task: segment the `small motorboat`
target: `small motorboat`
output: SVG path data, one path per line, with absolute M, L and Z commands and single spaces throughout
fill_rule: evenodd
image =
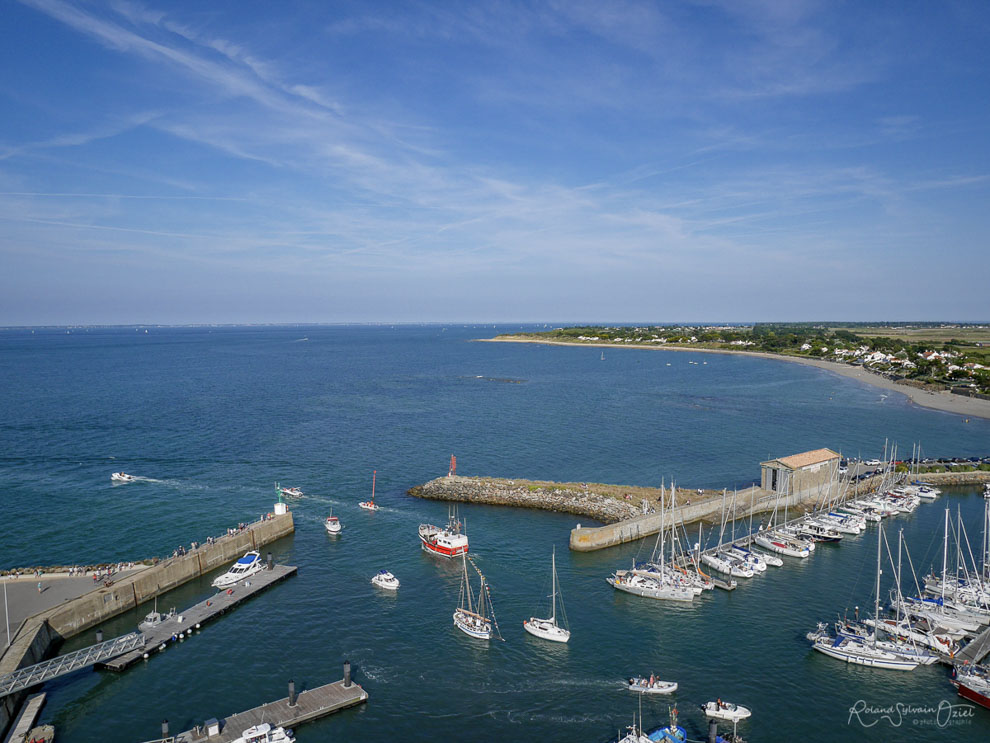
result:
M 708 718 L 712 718 L 730 721 L 734 723 L 750 717 L 752 711 L 745 707 L 720 700 L 710 701 L 701 707 Z
M 280 493 L 284 496 L 288 498 L 299 498 L 303 496 L 303 492 L 299 488 L 295 487 L 279 487 L 278 489 Z
M 166 622 L 175 620 L 178 615 L 174 607 L 166 614 L 157 611 L 157 596 L 155 602 L 155 609 L 145 616 L 144 620 L 138 624 L 138 629 L 143 632 L 156 629 Z
M 388 590 L 398 590 L 400 583 L 398 579 L 389 571 L 382 569 L 371 579 L 371 583 L 377 587 Z
M 652 675 L 649 677 L 635 677 L 628 680 L 627 687 L 631 691 L 647 694 L 660 694 L 664 695 L 673 693 L 677 690 L 678 686 L 677 682 L 663 681 Z
M 293 743 L 294 737 L 292 730 L 279 727 L 274 727 L 269 723 L 260 723 L 259 725 L 253 726 L 243 731 L 241 737 L 237 738 L 233 743 Z
M 325 522 L 325 528 L 328 533 L 332 535 L 337 535 L 341 533 L 342 529 L 342 525 L 338 517 L 334 516 L 331 511 Z
M 263 569 L 264 565 L 258 551 L 249 551 L 241 558 L 225 573 L 217 577 L 212 584 L 214 588 L 225 588 L 233 585 L 246 578 L 259 572 Z
M 134 476 L 130 475 L 123 472 L 115 472 L 111 474 L 110 478 L 112 482 L 127 483 L 135 482 L 138 479 Z

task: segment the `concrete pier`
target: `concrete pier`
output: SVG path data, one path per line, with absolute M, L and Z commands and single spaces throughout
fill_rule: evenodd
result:
M 296 566 L 276 565 L 270 570 L 266 569 L 235 585 L 177 614 L 177 618 L 164 621 L 156 628 L 142 632 L 146 642 L 143 647 L 99 664 L 97 667 L 119 672 L 141 659 L 147 654 L 158 652 L 162 645 L 171 643 L 173 635 L 191 633 L 194 628 L 215 618 L 248 599 L 295 574 L 297 570 Z
M 219 735 L 208 736 L 208 724 L 195 730 L 183 732 L 175 737 L 175 743 L 229 743 L 237 739 L 248 728 L 266 721 L 273 726 L 292 727 L 329 715 L 341 710 L 367 701 L 369 694 L 360 686 L 345 679 L 296 694 L 295 704 L 290 705 L 291 697 L 287 697 L 226 718 L 219 723 L 221 727 Z

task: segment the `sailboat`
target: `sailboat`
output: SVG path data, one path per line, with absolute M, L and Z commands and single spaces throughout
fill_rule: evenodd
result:
M 550 599 L 551 603 L 551 615 L 549 619 L 545 619 L 533 617 L 523 623 L 524 629 L 534 636 L 556 642 L 567 643 L 570 637 L 570 631 L 558 624 L 556 609 L 558 592 L 557 587 L 557 576 L 555 566 L 555 548 L 552 554 L 552 583 Z M 561 596 L 561 611 L 563 614 L 563 604 Z
M 373 471 L 373 485 L 371 499 L 368 501 L 359 502 L 358 506 L 366 510 L 375 511 L 379 510 L 379 506 L 375 504 L 374 500 L 376 476 L 377 470 Z
M 661 524 L 653 556 L 646 570 L 640 569 L 633 560 L 632 570 L 616 570 L 606 581 L 616 589 L 639 596 L 658 599 L 691 602 L 696 594 L 700 594 L 702 589 L 692 585 L 686 576 L 665 563 L 666 509 L 662 487 L 660 508 Z M 670 540 L 672 553 L 674 548 L 674 541 Z M 675 492 L 672 482 L 671 493 Z
M 466 553 L 462 553 L 463 570 L 459 601 L 459 605 L 453 615 L 453 621 L 456 627 L 471 637 L 487 640 L 492 637 L 493 627 L 498 632 L 494 619 L 485 578 L 473 561 L 471 563 L 481 580 L 477 600 L 474 600 L 467 569 L 468 559 Z
M 829 634 L 825 623 L 819 623 L 816 632 L 806 635 L 815 650 L 831 657 L 851 663 L 870 667 L 897 670 L 913 670 L 919 665 L 918 661 L 884 649 L 877 644 L 878 631 L 874 631 L 870 637 L 858 639 L 842 634 L 834 638 Z M 879 601 L 881 566 L 881 543 L 883 539 L 882 527 L 878 535 L 877 558 L 877 572 L 874 614 L 874 624 L 879 616 Z M 864 624 L 870 624 L 868 619 Z
M 338 517 L 334 516 L 331 509 L 330 514 L 325 521 L 325 528 L 329 535 L 337 535 L 341 533 L 342 529 L 342 525 Z

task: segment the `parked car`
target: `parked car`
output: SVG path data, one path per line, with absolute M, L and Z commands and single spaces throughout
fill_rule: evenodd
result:
M 880 461 L 877 459 L 871 459 L 864 462 L 865 466 L 873 466 L 875 467 L 880 465 Z

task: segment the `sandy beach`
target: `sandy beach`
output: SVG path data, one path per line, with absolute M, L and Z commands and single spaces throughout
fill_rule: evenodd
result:
M 750 356 L 775 361 L 797 363 L 812 366 L 877 387 L 904 395 L 912 402 L 920 406 L 966 417 L 990 418 L 990 400 L 968 397 L 947 392 L 930 392 L 906 385 L 900 384 L 857 366 L 825 360 L 779 355 L 761 352 L 630 344 L 594 343 L 574 343 L 515 337 L 476 339 L 483 342 L 531 343 L 549 345 L 609 348 L 615 350 L 625 350 L 629 349 L 659 351 L 707 353 Z

